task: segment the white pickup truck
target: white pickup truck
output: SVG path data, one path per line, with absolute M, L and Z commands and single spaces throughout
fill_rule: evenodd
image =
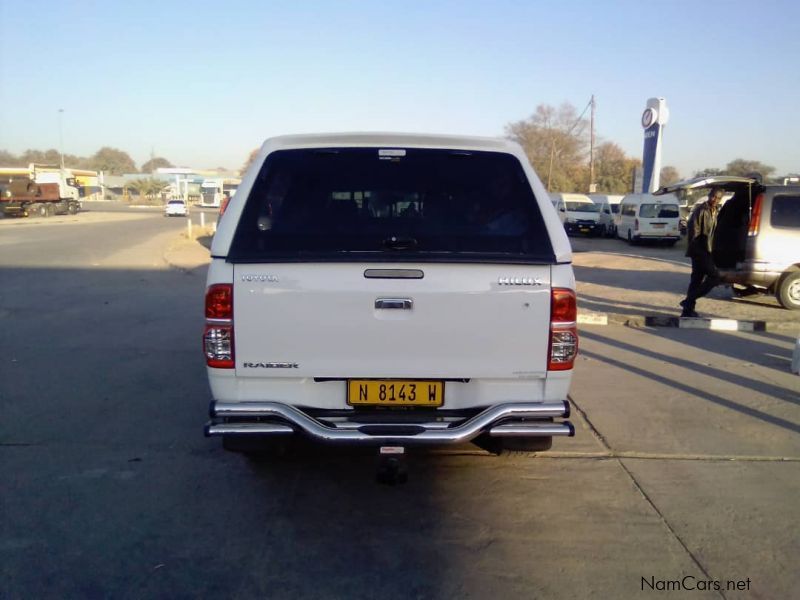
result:
M 567 396 L 578 347 L 575 288 L 570 244 L 549 197 L 519 146 L 504 139 L 396 134 L 289 135 L 267 140 L 221 219 L 212 245 L 205 306 L 204 350 L 213 400 L 205 435 L 222 437 L 225 448 L 249 453 L 297 435 L 321 442 L 398 447 L 472 442 L 492 452 L 549 449 L 553 436 L 574 436 Z

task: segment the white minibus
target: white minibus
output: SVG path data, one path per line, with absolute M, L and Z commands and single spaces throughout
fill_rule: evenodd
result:
M 557 193 L 551 195 L 554 205 L 567 234 L 576 233 L 582 233 L 592 235 L 603 234 L 603 229 L 600 222 L 600 205 L 596 204 L 587 195 L 575 193 Z
M 660 241 L 673 246 L 680 238 L 679 223 L 680 215 L 678 198 L 673 194 L 667 194 L 656 196 L 649 194 L 629 194 L 622 199 L 616 223 L 618 238 L 627 239 L 629 243 L 634 244 L 644 240 Z
M 600 218 L 600 222 L 604 229 L 604 233 L 611 237 L 616 236 L 616 219 L 619 212 L 619 207 L 624 195 L 596 194 L 590 194 L 589 198 L 594 202 L 601 205 Z

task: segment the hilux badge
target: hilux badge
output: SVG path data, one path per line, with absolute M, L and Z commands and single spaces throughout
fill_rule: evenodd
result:
M 497 281 L 498 285 L 529 286 L 539 286 L 543 285 L 543 284 L 540 278 L 524 277 L 499 277 Z

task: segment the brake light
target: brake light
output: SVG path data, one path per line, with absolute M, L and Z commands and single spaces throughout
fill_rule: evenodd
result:
M 207 366 L 215 368 L 233 369 L 235 365 L 234 358 L 233 314 L 233 286 L 229 284 L 214 284 L 207 289 L 205 301 L 205 309 L 206 323 L 203 338 L 203 343 Z
M 219 216 L 220 217 L 224 214 L 230 201 L 230 197 L 229 196 L 225 196 L 222 200 L 220 205 Z
M 233 290 L 231 284 L 216 284 L 211 286 L 207 289 L 205 301 L 205 313 L 206 319 L 233 319 Z
M 575 291 L 565 288 L 553 288 L 551 292 L 551 314 L 548 370 L 559 371 L 572 369 L 578 352 L 577 315 L 577 303 Z
M 635 220 L 634 227 L 634 229 L 638 231 L 639 229 L 639 221 L 637 217 Z
M 758 235 L 760 227 L 761 211 L 764 194 L 762 193 L 756 197 L 748 228 L 748 236 L 752 237 Z

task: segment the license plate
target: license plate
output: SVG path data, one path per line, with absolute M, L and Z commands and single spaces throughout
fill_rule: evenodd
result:
M 440 381 L 389 380 L 348 380 L 348 404 L 355 406 L 373 405 L 388 406 L 417 406 L 438 407 L 443 405 L 444 383 Z
M 584 233 L 587 233 L 591 230 L 588 228 L 580 228 L 580 231 Z
M 665 224 L 661 223 L 652 224 L 655 229 L 661 229 L 665 228 Z

